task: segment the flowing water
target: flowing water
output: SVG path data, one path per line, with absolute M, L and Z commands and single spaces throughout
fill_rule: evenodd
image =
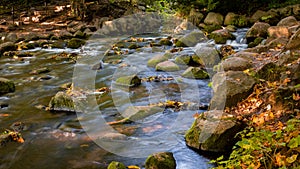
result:
M 0 57 L 0 76 L 13 80 L 16 85 L 16 92 L 0 96 L 0 118 L 1 130 L 8 128 L 15 122 L 19 121 L 25 123 L 25 129 L 21 133 L 25 140 L 23 144 L 11 142 L 0 148 L 0 169 L 28 169 L 36 168 L 40 169 L 57 168 L 61 169 L 68 168 L 104 168 L 113 160 L 122 162 L 126 165 L 136 165 L 142 167 L 145 160 L 143 152 L 155 152 L 165 150 L 173 152 L 176 160 L 178 169 L 205 169 L 210 167 L 209 160 L 190 149 L 185 145 L 184 136 L 185 131 L 189 128 L 194 120 L 193 114 L 201 111 L 193 109 L 178 111 L 168 108 L 160 112 L 130 124 L 118 125 L 116 131 L 124 131 L 128 140 L 136 140 L 125 146 L 118 149 L 109 146 L 101 147 L 99 142 L 95 142 L 92 135 L 103 132 L 101 126 L 102 120 L 109 121 L 118 120 L 122 112 L 130 106 L 146 106 L 150 104 L 172 100 L 184 102 L 197 102 L 204 105 L 208 104 L 211 97 L 211 89 L 207 86 L 210 80 L 201 80 L 187 79 L 180 77 L 180 73 L 173 73 L 157 72 L 146 65 L 148 59 L 158 54 L 163 54 L 164 51 L 153 52 L 151 48 L 144 48 L 140 51 L 133 51 L 119 64 L 104 64 L 104 69 L 91 71 L 90 67 L 100 58 L 95 57 L 103 54 L 106 50 L 104 46 L 111 43 L 110 39 L 90 41 L 83 51 L 67 49 L 42 49 L 38 48 L 30 51 L 34 56 L 20 59 Z M 96 97 L 97 107 L 91 107 L 88 113 L 51 112 L 42 109 L 40 105 L 48 105 L 50 100 L 58 91 L 62 91 L 60 85 L 73 82 L 84 87 L 90 88 L 84 85 L 92 84 L 91 88 L 111 87 L 113 92 Z M 143 82 L 140 86 L 124 90 L 112 83 L 119 74 L 128 74 L 123 70 L 136 71 L 140 78 L 153 76 L 172 77 L 174 80 L 157 82 Z M 62 52 L 72 53 L 81 53 L 81 58 L 75 63 L 69 60 L 56 60 L 49 57 Z M 42 67 L 48 67 L 51 72 L 35 75 L 30 74 L 31 71 Z M 120 69 L 122 63 L 130 69 Z M 192 53 L 192 49 L 187 48 L 183 50 Z M 236 44 L 240 45 L 240 42 L 230 42 L 230 44 Z M 150 36 L 145 38 L 159 38 L 162 36 L 154 37 Z

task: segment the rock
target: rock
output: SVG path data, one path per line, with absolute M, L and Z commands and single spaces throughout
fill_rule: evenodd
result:
M 222 58 L 222 59 L 227 58 L 227 57 L 236 53 L 234 50 L 234 47 L 230 45 L 223 45 L 220 47 L 220 51 L 219 51 Z
M 198 26 L 200 24 L 204 17 L 204 15 L 196 9 L 192 8 L 190 11 L 190 13 L 188 17 L 188 21 L 192 23 L 193 25 Z
M 251 61 L 255 60 L 253 59 L 255 58 L 260 54 L 256 53 L 241 51 L 240 51 L 232 55 L 232 57 L 238 57 L 243 58 L 251 62 Z
M 182 73 L 182 76 L 186 78 L 195 79 L 205 79 L 209 78 L 209 74 L 203 69 L 199 67 L 190 67 Z
M 141 84 L 141 80 L 138 76 L 134 75 L 129 75 L 131 76 L 123 76 L 116 79 L 116 83 L 119 85 L 127 86 L 132 87 L 137 86 Z
M 297 20 L 298 19 L 299 21 L 300 17 L 300 4 L 296 4 L 292 6 L 293 10 L 292 8 L 293 12 L 293 13 Z
M 204 65 L 205 67 L 212 68 L 213 66 L 218 64 L 220 60 L 220 57 L 218 51 L 212 46 L 202 46 L 198 48 L 197 48 L 195 52 L 196 54 L 197 55 L 193 55 L 192 58 L 193 62 L 194 62 L 200 65 Z
M 59 92 L 53 97 L 52 97 L 49 103 L 49 109 L 53 111 L 63 111 L 72 112 L 76 112 L 75 105 L 75 104 L 71 96 L 64 92 Z
M 9 80 L 10 79 L 2 78 L 0 76 L 0 94 L 3 94 L 13 92 L 15 91 L 15 83 L 14 85 L 13 81 Z
M 289 27 L 297 25 L 299 25 L 299 24 L 297 20 L 294 16 L 289 16 L 285 18 L 284 18 L 278 22 L 277 26 L 285 26 Z
M 209 12 L 204 21 L 205 24 L 212 25 L 223 25 L 223 21 L 224 19 L 223 15 L 219 13 Z
M 252 67 L 252 63 L 248 60 L 243 58 L 237 57 L 232 57 L 228 58 L 221 63 L 221 68 L 222 66 L 223 71 L 230 71 L 228 70 L 237 71 L 242 71 L 248 69 Z
M 202 25 L 202 22 L 199 26 L 202 28 L 203 28 L 204 31 L 210 33 L 213 31 L 217 30 L 222 29 L 222 26 L 220 25 L 207 25 L 203 23 Z
M 282 37 L 289 38 L 290 34 L 289 30 L 287 26 L 272 26 L 267 29 L 268 35 L 269 37 L 276 38 Z
M 59 33 L 59 39 L 69 39 L 73 38 L 73 35 L 69 32 L 66 30 L 61 30 Z
M 178 71 L 180 70 L 179 66 L 171 61 L 166 61 L 162 62 L 156 65 L 155 69 L 157 70 L 155 71 L 162 71 L 169 72 Z
M 246 35 L 247 41 L 248 43 L 253 42 L 255 38 L 259 37 L 266 38 L 268 34 L 267 35 L 267 31 L 270 26 L 268 23 L 259 22 L 255 23 L 247 32 Z
M 137 49 L 141 47 L 136 43 L 133 43 L 129 45 L 128 48 L 129 49 Z
M 192 56 L 188 54 L 182 54 L 184 55 L 180 55 L 175 58 L 175 62 L 176 64 L 187 65 L 191 62 L 192 58 Z
M 293 11 L 291 10 L 293 10 L 292 6 L 285 6 L 287 7 L 279 8 L 275 11 L 280 14 L 279 15 L 282 17 L 286 17 L 291 16 L 293 15 Z
M 243 125 L 235 120 L 233 117 L 222 112 L 222 110 L 213 110 L 204 113 L 204 115 L 200 116 L 195 120 L 190 129 L 186 132 L 185 137 L 186 143 L 188 146 L 201 151 L 224 153 L 224 152 L 231 151 L 233 146 L 236 142 L 235 135 L 239 132 L 243 130 Z M 221 114 L 221 117 L 216 116 Z
M 288 42 L 289 39 L 285 37 L 279 37 L 274 39 L 270 41 L 268 40 L 273 38 L 268 38 L 266 42 L 269 49 L 274 48 L 281 46 L 285 46 Z
M 86 34 L 79 30 L 74 34 L 74 36 L 75 38 L 84 39 L 86 38 Z
M 24 38 L 25 40 L 24 41 L 26 42 L 39 40 L 40 38 L 38 34 L 33 32 L 32 32 L 28 34 L 23 35 L 25 36 L 21 38 Z
M 18 38 L 16 34 L 14 33 L 10 33 L 5 37 L 4 42 L 13 42 L 13 43 L 17 42 Z
M 172 55 L 168 54 L 163 54 L 165 55 L 157 55 L 152 58 L 149 60 L 148 59 L 147 66 L 150 67 L 156 67 L 157 64 L 163 62 L 163 61 L 167 61 L 170 57 Z
M 212 32 L 209 36 L 209 38 L 214 39 L 216 44 L 224 44 L 228 41 L 226 40 L 234 40 L 235 38 L 235 36 L 226 29 L 219 29 L 221 30 L 216 30 Z
M 17 47 L 13 42 L 6 42 L 2 44 L 0 44 L 0 54 L 1 56 L 4 52 L 9 51 L 14 51 L 18 48 Z
M 67 43 L 66 42 L 61 40 L 58 40 L 50 44 L 50 47 L 53 48 L 64 49 L 66 47 Z
M 165 38 L 164 38 L 160 40 L 159 43 L 161 45 L 171 46 L 174 44 L 169 40 L 171 39 Z
M 251 41 L 248 45 L 248 48 L 252 48 L 259 45 L 260 43 L 261 45 L 261 42 L 265 39 L 261 37 L 257 37 L 257 39 L 256 37 L 252 43 Z
M 249 24 L 248 18 L 246 16 L 242 15 L 238 15 L 234 13 L 230 12 L 225 16 L 224 25 L 233 25 L 239 27 L 247 27 Z
M 280 80 L 280 76 L 281 72 L 283 72 L 285 71 L 285 67 L 281 65 L 282 66 L 279 66 L 272 62 L 265 64 L 258 69 L 256 75 L 258 78 L 263 79 L 269 81 L 275 81 Z
M 175 158 L 174 158 L 172 153 L 170 152 L 163 152 L 159 153 L 156 153 L 151 155 L 146 159 L 145 164 L 145 169 L 176 169 L 176 163 Z
M 85 44 L 86 42 L 84 40 L 76 38 L 72 38 L 69 42 L 68 40 L 67 47 L 70 48 L 75 49 L 79 48 Z
M 178 47 L 192 47 L 196 45 L 198 43 L 202 42 L 207 41 L 207 38 L 203 32 L 199 30 L 195 31 L 194 31 L 184 36 L 177 40 L 178 41 L 174 44 Z
M 123 117 L 131 121 L 135 121 L 142 120 L 147 117 L 157 113 L 165 111 L 164 110 L 164 108 L 157 106 L 153 105 L 155 106 L 129 106 L 122 114 Z
M 210 105 L 210 109 L 213 110 L 213 109 L 222 110 L 226 107 L 230 107 L 234 106 L 240 101 L 246 98 L 252 91 L 253 87 L 256 82 L 254 78 L 246 74 L 242 71 L 230 71 L 226 72 L 219 72 L 214 75 L 212 79 L 212 86 L 214 94 L 212 99 L 211 100 Z
M 126 169 L 126 167 L 123 163 L 114 161 L 112 161 L 107 168 L 108 169 Z
M 260 21 L 261 21 L 261 18 L 264 17 L 268 16 L 268 12 L 260 10 L 258 10 L 251 16 L 250 21 L 253 23 Z
M 292 50 L 296 49 L 300 47 L 300 29 L 298 29 L 290 38 L 288 42 L 285 47 L 285 50 Z
M 46 73 L 50 72 L 49 68 L 45 67 L 37 69 L 31 71 L 30 74 L 34 75 Z

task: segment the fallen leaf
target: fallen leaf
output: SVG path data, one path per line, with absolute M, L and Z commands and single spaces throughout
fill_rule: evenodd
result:
M 298 156 L 298 154 L 295 154 L 290 157 L 286 158 L 286 161 L 291 164 L 292 163 L 296 161 Z
M 126 167 L 129 169 L 140 169 L 140 167 L 132 165 Z

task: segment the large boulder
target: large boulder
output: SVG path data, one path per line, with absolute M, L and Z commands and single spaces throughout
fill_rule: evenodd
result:
M 18 48 L 17 47 L 13 42 L 6 42 L 2 44 L 0 44 L 0 57 L 4 52 L 9 51 L 14 51 Z
M 230 32 L 226 29 L 219 29 L 221 30 L 216 30 L 210 33 L 212 34 L 209 35 L 209 39 L 210 38 L 215 40 L 215 43 L 220 44 L 224 44 L 228 41 L 226 40 L 234 40 L 235 38 L 235 36 Z
M 199 46 L 199 48 L 196 48 L 196 52 L 195 50 L 196 55 L 193 55 L 192 58 L 193 62 L 198 64 L 201 65 L 205 65 L 205 67 L 212 68 L 213 66 L 218 64 L 220 60 L 220 57 L 218 51 L 212 46 Z
M 260 10 L 258 10 L 251 16 L 250 21 L 253 23 L 260 21 L 261 21 L 261 18 L 266 17 L 268 16 L 268 12 Z
M 62 30 L 58 33 L 60 34 L 58 35 L 60 39 L 71 39 L 73 36 L 73 34 L 66 30 Z
M 209 78 L 209 74 L 203 69 L 199 67 L 190 67 L 182 73 L 182 76 L 186 78 L 197 79 L 205 79 Z
M 255 23 L 249 30 L 248 30 L 246 34 L 247 42 L 248 43 L 255 41 L 253 40 L 259 37 L 266 38 L 268 34 L 267 31 L 270 26 L 268 23 L 260 22 Z
M 145 164 L 145 169 L 176 169 L 176 162 L 174 157 L 172 153 L 170 152 L 159 152 L 161 153 L 156 153 L 151 155 L 146 159 Z
M 178 65 L 171 61 L 165 61 L 163 62 L 162 62 L 156 65 L 155 69 L 158 71 L 163 71 L 168 72 L 179 71 L 180 69 Z
M 178 47 L 192 47 L 196 45 L 197 43 L 204 42 L 208 40 L 206 36 L 202 31 L 198 30 L 196 31 L 194 31 L 182 37 L 176 41 L 175 45 Z
M 289 38 L 290 34 L 289 30 L 287 26 L 272 26 L 267 29 L 268 35 L 269 37 L 276 38 L 282 37 Z
M 210 107 L 210 109 L 215 109 L 222 110 L 226 107 L 231 107 L 236 105 L 236 104 L 244 99 L 252 92 L 254 84 L 256 83 L 255 79 L 251 76 L 248 75 L 242 71 L 229 71 L 227 72 L 219 72 L 214 75 L 212 79 L 212 86 L 214 94 L 211 100 Z
M 192 8 L 188 17 L 188 21 L 192 23 L 193 25 L 198 26 L 200 24 L 204 17 L 204 15 L 196 9 Z
M 14 81 L 8 80 L 10 79 L 2 78 L 0 76 L 0 94 L 3 94 L 13 92 L 15 91 L 15 86 L 13 82 Z
M 212 25 L 223 25 L 224 17 L 222 14 L 213 12 L 209 12 L 204 21 L 205 24 Z
M 48 106 L 50 111 L 59 111 L 72 112 L 76 112 L 77 105 L 79 109 L 79 104 L 75 103 L 75 98 L 72 97 L 70 93 L 64 92 L 60 91 L 62 92 L 58 92 L 55 96 L 54 95 L 51 99 Z
M 291 27 L 292 26 L 299 25 L 298 21 L 297 20 L 294 16 L 289 16 L 285 18 L 284 18 L 280 21 L 278 22 L 277 26 L 284 26 Z
M 235 13 L 230 12 L 225 16 L 224 25 L 233 25 L 239 27 L 244 27 L 248 26 L 249 22 L 249 20 L 246 16 L 242 15 L 235 14 Z
M 215 152 L 221 152 L 223 153 L 231 150 L 233 146 L 236 142 L 235 135 L 243 129 L 243 125 L 231 116 L 224 113 L 220 110 L 213 110 L 204 113 L 197 118 L 192 125 L 190 129 L 186 132 L 185 139 L 188 146 L 200 151 Z
M 237 71 L 242 71 L 248 69 L 252 67 L 252 62 L 247 59 L 239 57 L 232 57 L 228 58 L 221 63 L 221 68 L 225 71 L 230 71 L 228 70 Z

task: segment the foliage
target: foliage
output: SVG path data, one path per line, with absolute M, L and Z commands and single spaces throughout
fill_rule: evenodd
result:
M 264 168 L 268 169 L 279 168 L 281 169 L 286 168 L 294 168 L 300 165 L 300 159 L 299 155 L 300 147 L 300 137 L 299 133 L 300 121 L 299 119 L 292 119 L 287 122 L 286 127 L 272 131 L 273 130 L 257 130 L 253 128 L 247 129 L 239 133 L 238 135 L 242 139 L 238 142 L 237 142 L 233 150 L 228 159 L 224 159 L 224 156 L 220 157 L 216 160 L 210 161 L 213 163 L 217 163 L 218 165 L 217 169 L 227 169 L 235 168 L 248 169 Z

